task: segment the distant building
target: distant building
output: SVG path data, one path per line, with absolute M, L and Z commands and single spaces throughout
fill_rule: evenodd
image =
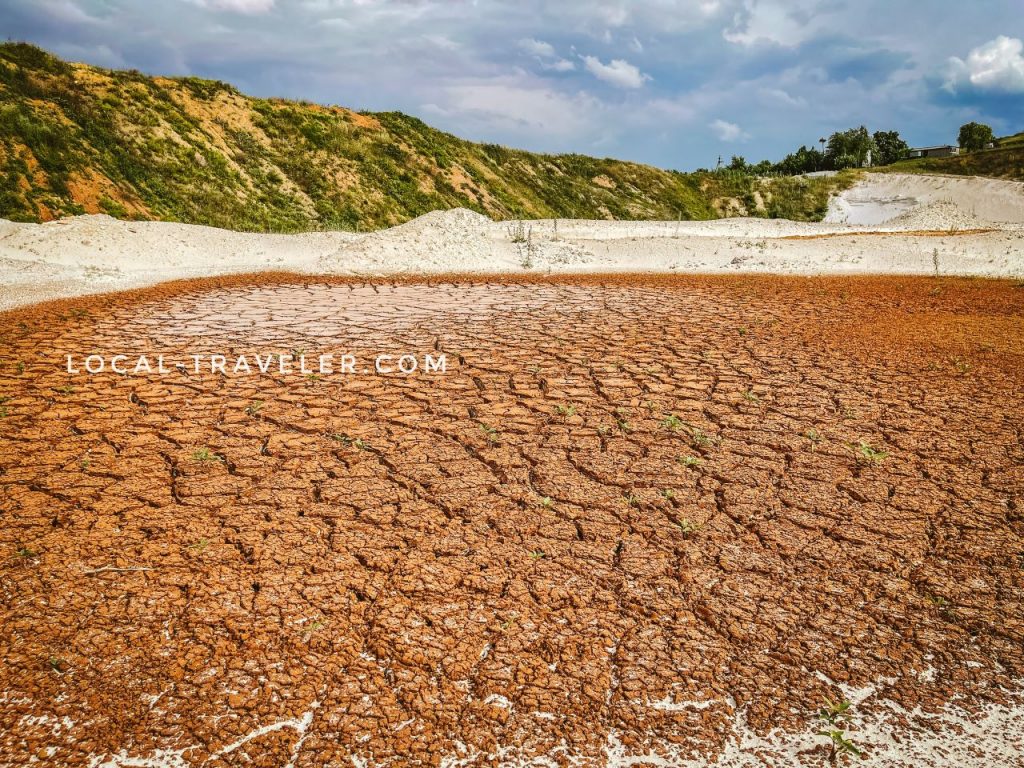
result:
M 951 145 L 939 145 L 935 146 L 916 148 L 912 148 L 909 153 L 909 158 L 936 157 L 945 157 L 956 156 L 960 154 L 959 147 Z

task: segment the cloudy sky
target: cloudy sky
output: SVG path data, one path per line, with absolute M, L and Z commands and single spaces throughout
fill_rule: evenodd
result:
M 0 0 L 0 28 L 6 37 L 34 42 L 64 57 L 103 66 L 174 75 L 190 74 L 225 80 L 254 95 L 299 98 L 369 110 L 401 110 L 463 137 L 545 151 L 568 151 L 625 158 L 683 170 L 713 165 L 719 154 L 775 159 L 834 130 L 865 124 L 872 130 L 897 129 L 913 144 L 953 142 L 959 125 L 974 118 L 992 124 L 998 135 L 1024 130 L 1024 8 L 1019 0 L 653 0 L 632 3 L 609 0 L 125 0 Z

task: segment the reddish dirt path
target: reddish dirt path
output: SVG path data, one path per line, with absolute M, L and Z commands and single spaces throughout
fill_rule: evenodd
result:
M 806 728 L 822 696 L 840 696 L 821 676 L 854 686 L 886 680 L 883 695 L 908 706 L 938 707 L 956 693 L 969 701 L 1001 700 L 1024 674 L 1024 410 L 1024 290 L 1009 283 L 915 279 L 605 278 L 388 285 L 267 277 L 213 281 L 47 305 L 0 316 L 0 651 L 0 764 L 87 765 L 93 757 L 163 755 L 161 765 L 408 765 L 460 754 L 473 766 L 503 746 L 534 755 L 600 757 L 611 731 L 630 749 L 714 756 L 739 708 L 754 729 Z M 63 354 L 293 351 L 358 353 L 444 352 L 448 375 L 307 377 L 271 375 L 68 376 Z

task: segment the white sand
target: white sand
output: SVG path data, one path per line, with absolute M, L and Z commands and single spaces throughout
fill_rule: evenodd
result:
M 279 235 L 238 233 L 206 227 L 156 222 L 120 222 L 106 216 L 83 216 L 40 225 L 0 222 L 0 310 L 45 299 L 140 287 L 173 279 L 265 271 L 374 276 L 420 273 L 543 273 L 628 272 L 828 274 L 932 274 L 936 254 L 942 274 L 993 277 L 1024 277 L 1024 184 L 987 179 L 870 174 L 861 183 L 833 199 L 826 222 L 809 224 L 751 218 L 698 222 L 620 222 L 569 220 L 527 222 L 530 244 L 514 242 L 508 225 L 465 210 L 435 212 L 391 229 L 361 235 L 340 232 Z M 960 234 L 964 229 L 992 229 L 982 234 Z M 937 232 L 936 236 L 899 233 L 916 230 Z M 867 231 L 892 232 L 887 236 L 865 235 Z

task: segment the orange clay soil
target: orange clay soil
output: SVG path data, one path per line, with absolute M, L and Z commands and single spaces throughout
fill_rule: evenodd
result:
M 896 278 L 612 277 L 366 284 L 287 275 L 163 285 L 145 291 L 42 305 L 0 316 L 0 619 L 0 764 L 84 765 L 112 754 L 165 757 L 168 765 L 435 765 L 446 754 L 484 765 L 499 748 L 600 760 L 610 732 L 629 749 L 715 756 L 738 708 L 754 730 L 809 728 L 822 696 L 843 697 L 835 684 L 880 684 L 879 694 L 909 707 L 1002 700 L 1024 674 L 1024 408 L 1024 289 L 1010 283 Z M 172 373 L 164 376 L 68 375 L 62 355 L 296 351 L 447 354 L 448 374 L 303 376 Z

